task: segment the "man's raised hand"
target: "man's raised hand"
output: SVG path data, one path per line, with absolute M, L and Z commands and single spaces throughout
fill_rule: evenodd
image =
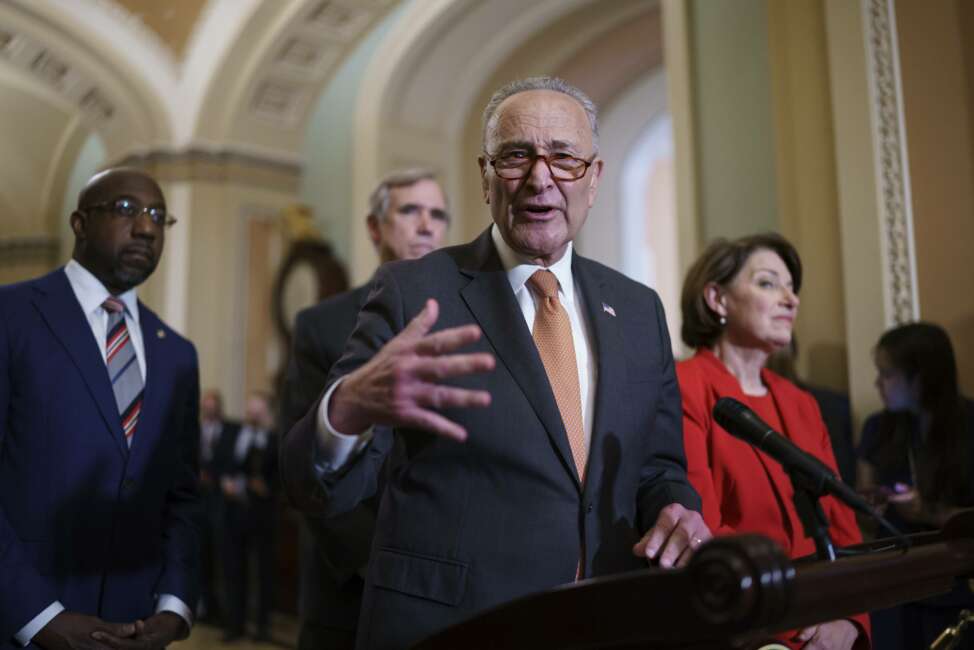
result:
M 399 334 L 389 341 L 365 364 L 345 377 L 331 396 L 328 417 L 334 428 L 341 433 L 357 434 L 376 424 L 417 428 L 460 441 L 466 440 L 466 429 L 436 412 L 443 409 L 456 408 L 487 407 L 491 401 L 490 392 L 455 387 L 442 384 L 444 380 L 493 370 L 496 361 L 490 353 L 455 353 L 460 349 L 480 339 L 482 330 L 474 324 L 428 333 L 438 318 L 438 303 L 430 298 L 419 314 Z

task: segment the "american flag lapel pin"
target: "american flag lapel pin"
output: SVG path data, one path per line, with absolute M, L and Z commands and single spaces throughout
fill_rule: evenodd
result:
M 167 336 L 164 330 L 160 328 L 160 329 L 157 330 L 156 334 L 158 339 L 163 339 Z
M 613 317 L 616 317 L 616 313 L 613 307 L 603 302 L 602 307 L 603 311 Z

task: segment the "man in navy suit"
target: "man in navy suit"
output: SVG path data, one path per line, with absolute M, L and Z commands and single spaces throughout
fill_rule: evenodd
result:
M 113 169 L 95 175 L 84 188 L 69 221 L 75 238 L 73 258 L 66 266 L 42 278 L 0 288 L 0 577 L 0 647 L 161 648 L 188 635 L 198 592 L 198 508 L 199 398 L 197 357 L 194 348 L 137 300 L 135 288 L 153 272 L 162 252 L 166 229 L 176 221 L 167 213 L 162 190 L 150 176 L 131 169 Z
M 710 534 L 698 512 L 700 499 L 687 480 L 682 431 L 682 408 L 661 301 L 653 291 L 573 251 L 572 243 L 593 202 L 603 164 L 598 155 L 596 110 L 583 92 L 558 79 L 536 78 L 505 86 L 493 96 L 485 111 L 481 176 L 493 223 L 476 241 L 381 267 L 342 358 L 334 365 L 324 393 L 283 442 L 282 478 L 292 500 L 309 512 L 331 517 L 354 506 L 374 488 L 377 469 L 391 445 L 389 430 L 405 444 L 405 459 L 396 466 L 381 497 L 358 631 L 358 648 L 399 649 L 500 603 L 575 580 L 635 569 L 652 560 L 665 567 L 683 563 Z

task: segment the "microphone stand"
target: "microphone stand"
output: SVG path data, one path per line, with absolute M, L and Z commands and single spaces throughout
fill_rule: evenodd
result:
M 793 486 L 793 502 L 797 513 L 802 524 L 805 535 L 814 541 L 818 559 L 831 562 L 836 560 L 836 553 L 833 542 L 829 533 L 829 522 L 821 506 L 819 499 L 826 494 L 823 486 L 810 479 L 805 473 L 798 471 L 791 467 L 785 467 Z

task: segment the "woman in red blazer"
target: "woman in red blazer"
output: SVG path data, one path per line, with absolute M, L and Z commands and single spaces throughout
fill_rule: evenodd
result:
M 720 397 L 732 397 L 747 405 L 772 427 L 837 471 L 825 424 L 812 396 L 764 367 L 770 353 L 789 344 L 799 302 L 801 263 L 795 248 L 779 235 L 767 234 L 713 243 L 689 270 L 682 293 L 682 339 L 697 351 L 693 357 L 676 365 L 683 401 L 684 436 L 689 478 L 702 498 L 704 520 L 715 535 L 738 533 L 760 533 L 776 541 L 792 558 L 815 553 L 814 541 L 806 537 L 792 501 L 793 489 L 790 479 L 778 463 L 755 448 L 725 432 L 713 419 L 712 408 Z M 869 647 L 867 618 L 864 614 L 853 619 L 828 622 L 789 634 L 782 639 L 795 648 L 826 648 L 838 650 Z M 828 496 L 821 501 L 834 543 L 840 547 L 862 541 L 852 510 Z

